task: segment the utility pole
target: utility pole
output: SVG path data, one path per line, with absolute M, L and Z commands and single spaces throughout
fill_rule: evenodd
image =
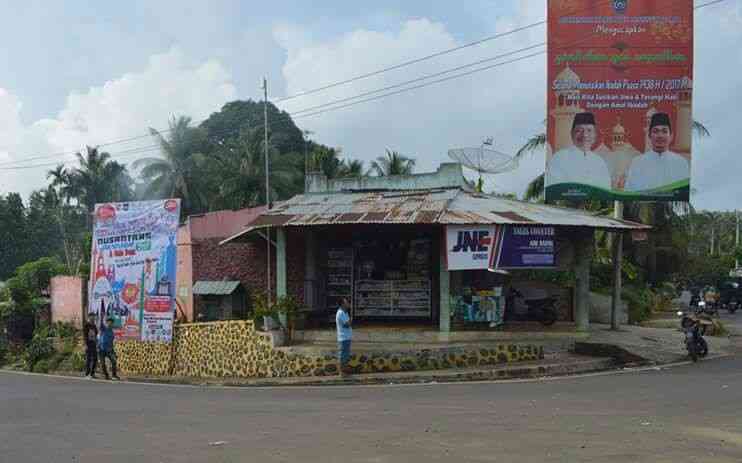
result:
M 266 207 L 268 211 L 271 207 L 270 188 L 270 163 L 269 158 L 268 135 L 268 87 L 267 80 L 264 76 L 263 82 L 264 98 L 264 145 L 265 167 L 266 201 Z M 266 248 L 267 252 L 266 256 L 267 268 L 266 272 L 267 278 L 267 300 L 269 307 L 272 300 L 271 262 L 271 241 L 270 243 L 271 231 L 269 226 L 267 229 Z
M 305 165 L 305 178 L 309 173 L 310 169 L 309 165 L 308 146 L 308 137 L 314 133 L 315 132 L 313 132 L 309 130 L 303 130 L 302 132 L 304 136 L 304 143 Z
M 619 330 L 618 312 L 621 301 L 622 281 L 623 240 L 624 236 L 623 232 L 615 232 L 613 238 L 613 257 L 612 255 L 614 276 L 611 309 L 611 330 Z M 620 201 L 614 201 L 614 218 L 622 221 L 624 213 L 624 204 Z
M 736 255 L 740 245 L 740 217 L 739 210 L 735 210 L 736 222 L 735 245 L 735 255 Z M 739 269 L 739 259 L 735 257 L 735 270 Z

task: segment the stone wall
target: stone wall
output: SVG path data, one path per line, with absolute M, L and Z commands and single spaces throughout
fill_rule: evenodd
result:
M 212 378 L 252 378 L 321 376 L 338 374 L 335 352 L 331 350 L 315 351 L 298 348 L 274 348 L 269 334 L 257 332 L 252 321 L 226 321 L 218 322 L 186 324 L 176 326 L 172 345 L 128 341 L 116 344 L 121 371 L 127 375 L 163 376 L 167 375 Z M 492 348 L 450 348 L 356 353 L 352 356 L 349 365 L 355 373 L 369 373 L 474 367 L 542 359 L 544 355 L 542 346 L 504 343 Z
M 117 355 L 118 365 L 122 373 L 131 375 L 133 374 L 147 376 L 165 376 L 171 374 L 173 346 L 165 343 L 130 341 L 121 341 L 115 343 L 115 350 Z

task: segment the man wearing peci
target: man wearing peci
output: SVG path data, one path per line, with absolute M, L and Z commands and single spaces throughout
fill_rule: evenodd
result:
M 649 131 L 649 137 L 651 145 L 651 150 L 633 160 L 628 170 L 625 190 L 634 192 L 647 191 L 667 186 L 676 182 L 689 179 L 690 175 L 690 163 L 680 155 L 669 150 L 673 140 L 673 132 L 669 116 L 665 113 L 656 113 L 651 119 Z
M 547 165 L 546 174 L 547 185 L 554 185 L 567 183 L 588 185 L 611 190 L 611 175 L 607 165 L 602 157 L 592 151 L 596 141 L 597 133 L 595 118 L 592 113 L 577 113 L 574 118 L 571 133 L 573 145 L 557 152 Z

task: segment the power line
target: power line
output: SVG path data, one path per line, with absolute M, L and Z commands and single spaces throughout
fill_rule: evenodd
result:
M 374 90 L 351 97 L 344 98 L 319 105 L 292 112 L 292 116 L 308 112 L 324 107 L 367 96 L 389 90 L 401 87 L 417 82 L 430 79 L 464 69 L 473 67 L 477 65 L 492 61 L 533 49 L 547 45 L 543 42 L 538 44 L 533 45 L 485 59 L 449 69 L 436 73 L 424 76 L 397 84 Z
M 544 24 L 547 21 L 540 21 L 522 27 L 488 37 L 456 47 L 419 58 L 385 68 L 366 74 L 287 97 L 275 101 L 280 102 L 317 92 L 403 67 L 487 42 L 503 36 L 509 35 Z M 400 87 L 412 83 L 422 81 L 470 67 L 517 53 L 519 51 L 515 51 L 447 70 L 383 88 L 367 92 L 351 97 L 345 98 L 313 107 L 307 108 L 294 112 L 297 118 L 319 114 L 330 111 L 313 111 L 332 105 Z M 74 150 L 45 155 L 26 157 L 22 159 L 0 163 L 0 170 L 15 170 L 8 167 L 34 160 L 48 159 L 73 155 L 80 150 Z M 98 144 L 92 144 L 88 146 L 104 147 L 124 143 L 153 136 L 149 133 L 147 134 L 120 139 Z M 417 89 L 428 85 L 421 85 L 404 90 L 356 102 L 360 103 L 398 94 L 404 91 Z M 721 3 L 727 0 L 714 0 L 694 6 L 695 10 Z M 458 75 L 460 77 L 490 69 L 500 65 L 494 65 Z M 544 45 L 543 43 L 520 49 L 521 52 Z M 161 134 L 173 131 L 168 128 L 157 131 Z M 455 78 L 453 77 L 429 83 L 430 85 Z M 210 118 L 206 118 L 193 125 L 198 126 Z M 341 109 L 352 105 L 344 105 L 333 109 Z M 523 59 L 535 56 L 535 54 L 523 57 Z M 27 168 L 30 166 L 16 166 Z
M 545 54 L 545 50 L 531 54 L 526 55 L 510 60 L 480 68 L 422 84 L 406 88 L 374 97 L 364 99 L 352 102 L 347 104 L 300 115 L 293 117 L 296 119 L 307 117 L 345 108 L 359 104 L 376 100 L 403 93 L 413 90 L 425 87 L 439 83 L 470 75 L 480 72 L 520 61 L 537 56 Z
M 491 41 L 546 24 L 546 19 L 538 21 L 504 32 L 485 37 L 481 39 L 435 53 L 407 61 L 364 74 L 359 75 L 348 79 L 332 83 L 275 100 L 278 103 L 316 93 L 360 80 L 404 67 L 425 61 Z M 610 0 L 605 0 L 597 4 L 610 2 Z M 578 11 L 574 10 L 569 13 L 575 13 Z
M 156 145 L 134 148 L 113 153 L 109 153 L 111 156 L 111 160 L 117 160 L 124 157 L 159 151 L 160 147 Z M 5 171 L 25 170 L 43 167 L 55 167 L 61 164 L 63 165 L 73 161 L 61 162 L 55 162 L 36 164 L 22 166 L 4 167 L 0 167 L 0 170 Z
M 545 51 L 540 52 L 527 55 L 500 63 L 475 69 L 468 72 L 458 74 L 441 79 L 410 87 L 369 98 L 367 98 L 338 106 L 333 105 L 343 102 L 354 100 L 366 96 L 407 85 L 412 83 L 429 79 L 458 70 L 493 60 L 520 52 L 546 45 L 544 42 L 507 53 L 499 56 L 486 59 L 473 63 L 408 81 L 398 84 L 356 95 L 291 113 L 294 119 L 313 116 L 336 110 L 347 108 L 359 104 L 376 100 L 414 90 L 492 69 L 505 64 L 509 64 L 540 55 L 545 54 Z M 695 6 L 694 10 L 720 3 L 727 0 L 714 0 L 709 2 Z M 586 38 L 576 42 L 572 45 L 578 44 L 591 38 L 595 33 Z
M 546 24 L 545 19 L 534 23 L 491 36 L 459 46 L 411 60 L 407 61 L 375 71 L 313 89 L 302 92 L 275 100 L 278 103 L 304 96 L 317 93 L 328 89 L 343 85 L 404 67 L 422 62 L 454 52 L 471 47 L 523 31 Z

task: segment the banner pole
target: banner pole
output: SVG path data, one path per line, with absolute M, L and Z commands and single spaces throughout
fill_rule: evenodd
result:
M 621 301 L 622 279 L 622 272 L 623 242 L 624 232 L 614 232 L 613 243 L 613 274 L 614 278 L 613 285 L 611 311 L 611 330 L 619 330 L 620 325 L 618 318 L 618 312 Z M 618 201 L 614 201 L 614 218 L 618 220 L 622 220 L 624 215 L 624 206 L 622 202 Z

